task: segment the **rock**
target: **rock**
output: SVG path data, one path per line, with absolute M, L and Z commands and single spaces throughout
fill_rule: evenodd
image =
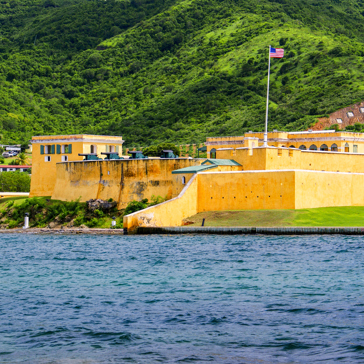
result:
M 83 224 L 78 227 L 81 229 L 88 229 L 90 228 Z
M 54 229 L 56 226 L 57 225 L 56 222 L 51 222 L 48 224 L 48 228 Z
M 183 226 L 194 224 L 194 222 L 189 220 L 183 220 L 182 223 Z
M 103 211 L 108 211 L 116 207 L 117 203 L 114 201 L 111 202 L 99 199 L 92 199 L 86 202 L 88 210 L 93 211 L 94 211 L 97 209 Z

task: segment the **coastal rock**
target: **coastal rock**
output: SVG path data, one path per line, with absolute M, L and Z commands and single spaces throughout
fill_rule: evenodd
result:
M 78 227 L 81 229 L 88 229 L 90 228 L 83 224 Z
M 104 211 L 108 211 L 116 207 L 117 203 L 114 201 L 107 201 L 100 199 L 91 199 L 86 202 L 88 210 L 92 211 L 99 210 Z

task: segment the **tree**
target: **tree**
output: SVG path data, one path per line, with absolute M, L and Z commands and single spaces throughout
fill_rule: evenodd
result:
M 23 152 L 22 152 L 18 154 L 16 161 L 17 161 L 19 165 L 28 165 L 29 163 L 29 159 L 27 155 Z
M 30 190 L 30 182 L 31 178 L 28 173 L 20 172 L 1 172 L 0 175 L 0 188 L 2 192 L 29 192 Z
M 173 152 L 176 156 L 179 156 L 179 151 L 178 147 L 174 144 L 172 143 L 162 143 L 160 144 L 148 147 L 143 149 L 143 154 L 149 156 L 157 156 L 159 157 L 161 155 L 163 150 L 172 150 Z

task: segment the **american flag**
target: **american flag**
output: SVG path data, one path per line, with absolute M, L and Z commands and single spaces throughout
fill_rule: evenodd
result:
M 274 48 L 270 48 L 270 58 L 283 58 L 284 54 L 284 49 Z

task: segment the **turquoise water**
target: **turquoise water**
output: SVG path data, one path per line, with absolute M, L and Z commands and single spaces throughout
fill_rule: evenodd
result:
M 327 362 L 364 363 L 364 250 L 362 237 L 338 236 L 202 236 L 90 236 L 12 235 L 0 235 L 0 363 L 155 363 L 159 362 L 274 363 L 310 363 Z

